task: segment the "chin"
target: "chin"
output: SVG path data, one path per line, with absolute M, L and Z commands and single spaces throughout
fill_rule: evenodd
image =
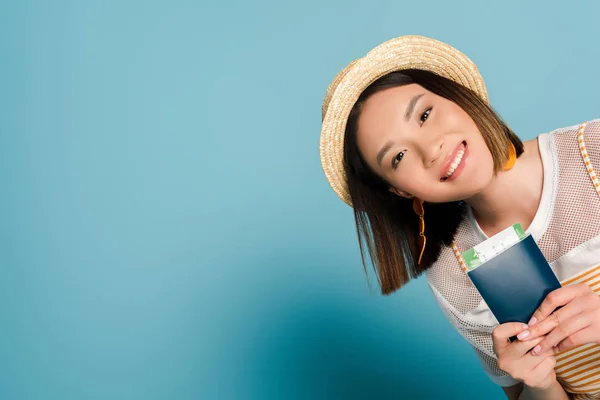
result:
M 486 174 L 481 173 L 477 176 L 467 180 L 468 184 L 468 191 L 464 194 L 463 199 L 467 199 L 476 195 L 485 189 L 492 181 L 494 177 L 492 173 Z

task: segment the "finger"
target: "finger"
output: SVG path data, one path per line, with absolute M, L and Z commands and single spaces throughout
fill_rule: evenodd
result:
M 553 353 L 542 354 L 542 355 L 536 357 L 531 355 L 530 351 L 532 347 L 536 345 L 543 338 L 539 338 L 526 342 L 517 341 L 510 343 L 508 347 L 503 349 L 501 353 L 495 353 L 498 357 L 498 367 L 502 370 L 513 374 L 518 371 L 529 371 L 547 357 L 553 355 Z M 514 375 L 513 375 L 514 378 L 522 379 Z
M 518 370 L 513 370 L 513 373 L 518 372 L 512 377 L 531 383 L 536 383 L 541 381 L 548 376 L 548 372 L 552 369 L 555 362 L 555 358 L 552 353 L 548 353 L 548 352 L 536 357 L 528 353 L 522 358 L 518 360 L 519 366 Z M 499 362 L 499 367 L 501 368 Z
M 538 382 L 542 382 L 546 380 L 550 374 L 555 374 L 554 369 L 556 365 L 556 358 L 553 356 L 549 356 L 545 358 L 531 370 L 535 376 L 534 380 Z
M 518 340 L 528 340 L 545 335 L 560 325 L 561 321 L 566 321 L 580 314 L 585 310 L 589 308 L 589 306 L 585 296 L 581 297 L 577 297 L 561 308 L 556 310 L 544 319 L 538 322 L 527 330 L 522 332 L 518 336 Z
M 558 325 L 547 335 L 543 339 L 539 344 L 534 347 L 531 354 L 536 355 L 551 349 L 556 345 L 575 333 L 590 326 L 590 320 L 586 316 L 586 314 L 580 314 L 566 321 L 562 322 L 559 321 Z
M 538 338 L 533 340 L 526 342 L 517 341 L 512 343 L 508 343 L 508 346 L 501 348 L 499 352 L 497 348 L 493 349 L 495 350 L 497 356 L 505 359 L 512 360 L 518 360 L 527 357 L 536 358 L 531 356 L 531 350 L 545 338 Z M 537 363 L 542 360 L 536 360 Z
M 594 332 L 592 328 L 588 327 L 576 332 L 565 339 L 556 345 L 556 352 L 564 352 L 584 344 L 588 344 L 594 342 Z
M 523 357 L 523 359 L 526 359 L 526 363 L 530 366 L 530 369 L 534 369 L 538 367 L 541 363 L 547 359 L 547 358 L 554 357 L 555 352 L 554 348 L 550 350 L 545 352 L 537 356 L 532 356 L 531 352 L 527 352 Z
M 531 356 L 530 351 L 538 344 L 543 340 L 543 337 L 540 337 L 527 342 L 517 341 L 510 343 L 507 348 L 502 349 L 504 356 L 513 359 L 520 359 L 527 356 Z
M 492 332 L 492 337 L 494 345 L 497 349 L 501 349 L 511 344 L 508 340 L 510 337 L 515 336 L 522 331 L 528 329 L 528 325 L 518 322 L 509 322 L 502 324 L 498 325 Z
M 562 287 L 553 291 L 548 294 L 538 308 L 533 314 L 532 317 L 528 323 L 529 326 L 533 326 L 537 322 L 541 321 L 547 317 L 557 308 L 566 304 L 579 295 L 587 292 L 591 290 L 590 287 L 583 283 L 572 285 Z

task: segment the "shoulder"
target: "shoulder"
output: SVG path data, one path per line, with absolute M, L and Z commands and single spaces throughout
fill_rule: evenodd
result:
M 592 164 L 594 164 L 598 167 L 600 167 L 600 118 L 583 123 L 582 126 L 578 130 L 578 143 L 583 157 L 588 156 Z
M 597 136 L 600 136 L 600 118 L 596 119 L 595 119 L 587 121 L 582 123 L 582 125 L 585 125 L 585 134 L 589 134 Z
M 596 140 L 600 140 L 600 118 L 586 121 L 575 124 L 558 128 L 541 134 L 540 136 L 545 136 L 554 139 L 563 139 L 569 141 L 577 140 L 582 136 L 588 137 Z
M 588 170 L 595 165 L 600 166 L 600 119 L 595 119 L 564 127 L 558 128 L 552 131 L 539 135 L 540 152 L 554 158 L 560 171 L 568 174 Z

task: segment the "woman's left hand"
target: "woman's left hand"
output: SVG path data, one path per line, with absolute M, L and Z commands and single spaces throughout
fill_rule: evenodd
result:
M 541 354 L 555 346 L 555 352 L 562 352 L 581 345 L 591 343 L 600 343 L 600 296 L 592 291 L 590 287 L 584 283 L 580 283 L 559 288 L 548 294 L 534 314 L 528 324 L 529 329 L 520 333 L 517 337 L 521 340 L 530 340 L 545 335 L 547 336 L 531 351 L 533 355 Z M 556 310 L 557 306 L 562 308 Z

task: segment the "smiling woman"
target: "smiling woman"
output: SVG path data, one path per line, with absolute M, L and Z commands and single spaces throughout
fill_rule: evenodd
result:
M 476 66 L 463 54 L 445 43 L 418 36 L 406 36 L 387 41 L 341 70 L 330 85 L 323 102 L 320 147 L 321 165 L 334 192 L 353 208 L 364 269 L 367 251 L 384 295 L 393 292 L 424 272 L 434 297 L 454 327 L 470 342 L 490 379 L 504 388 L 508 398 L 567 399 L 567 392 L 577 399 L 600 397 L 600 301 L 590 301 L 600 290 L 600 186 L 592 165 L 600 163 L 600 119 L 546 133 L 524 143 L 490 107 L 485 86 Z M 529 329 L 521 323 L 499 324 L 462 269 L 461 253 L 514 223 L 519 223 L 532 235 L 563 285 L 579 284 L 579 290 L 551 293 L 539 314 L 538 328 Z M 561 318 L 552 310 L 561 305 Z M 518 334 L 520 339 L 512 343 L 507 339 Z M 552 346 L 559 344 L 560 354 Z
M 384 294 L 390 293 L 421 273 L 436 260 L 443 245 L 450 245 L 464 211 L 464 205 L 461 200 L 471 196 L 487 184 L 495 171 L 500 170 L 508 157 L 510 142 L 514 145 L 519 156 L 523 151 L 522 142 L 504 123 L 491 108 L 472 91 L 451 80 L 423 70 L 405 70 L 388 74 L 369 85 L 362 93 L 350 112 L 345 133 L 344 149 L 345 171 L 349 193 L 359 225 L 361 249 L 364 236 L 371 253 L 377 255 L 378 276 Z M 425 201 L 428 242 L 420 266 L 417 261 L 420 250 L 417 245 L 418 227 L 412 204 L 415 197 Z M 463 174 L 466 165 L 471 165 L 460 182 L 450 183 Z M 373 251 L 373 242 L 388 251 Z M 374 237 L 370 237 L 368 218 Z M 405 258 L 392 256 L 405 253 Z M 460 151 L 461 156 L 456 163 Z

